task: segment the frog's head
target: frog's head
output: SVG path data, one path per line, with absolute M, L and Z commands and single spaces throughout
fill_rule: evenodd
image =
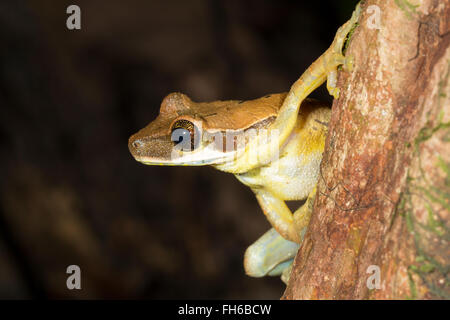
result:
M 218 101 L 206 103 L 196 103 L 184 94 L 178 93 L 171 93 L 163 100 L 158 117 L 138 132 L 129 138 L 129 149 L 134 158 L 138 161 L 148 165 L 215 165 L 235 161 L 243 144 L 235 142 L 237 141 L 244 142 L 244 146 L 252 136 L 245 133 L 252 129 L 259 129 L 268 127 L 275 120 L 279 108 L 284 100 L 285 94 L 275 94 L 251 101 Z

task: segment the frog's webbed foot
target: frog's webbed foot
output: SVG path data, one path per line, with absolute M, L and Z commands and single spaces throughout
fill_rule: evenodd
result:
M 247 275 L 254 277 L 275 276 L 281 276 L 281 279 L 286 283 L 289 278 L 291 267 L 295 256 L 299 248 L 299 244 L 290 241 L 283 238 L 275 229 L 271 228 L 253 244 L 246 250 L 244 258 L 244 267 Z

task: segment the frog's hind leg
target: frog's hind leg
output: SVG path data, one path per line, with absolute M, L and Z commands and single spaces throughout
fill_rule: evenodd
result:
M 287 284 L 292 266 L 294 258 L 304 238 L 310 219 L 313 207 L 314 200 L 316 192 L 315 186 L 308 196 L 305 203 L 294 212 L 292 224 L 298 235 L 298 243 L 286 239 L 282 236 L 273 228 L 268 231 L 246 250 L 244 260 L 244 267 L 247 274 L 252 277 L 277 276 L 281 276 L 281 280 Z M 268 208 L 263 206 L 263 210 L 270 211 L 275 211 Z
M 286 283 L 288 278 L 293 260 L 298 250 L 300 245 L 285 239 L 273 228 L 271 228 L 253 244 L 246 250 L 244 260 L 244 267 L 247 275 L 254 277 L 275 276 L 282 276 L 282 280 Z

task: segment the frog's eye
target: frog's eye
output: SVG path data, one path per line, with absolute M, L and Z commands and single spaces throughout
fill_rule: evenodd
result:
M 192 122 L 188 120 L 183 119 L 175 122 L 172 126 L 171 135 L 171 139 L 175 145 L 179 146 L 182 151 L 191 151 L 195 150 L 198 146 L 200 140 L 199 131 L 196 126 Z

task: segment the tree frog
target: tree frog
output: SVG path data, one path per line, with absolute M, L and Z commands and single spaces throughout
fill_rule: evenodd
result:
M 135 159 L 143 164 L 170 166 L 176 165 L 193 166 L 209 165 L 219 170 L 234 174 L 239 181 L 251 188 L 272 228 L 247 249 L 244 256 L 244 268 L 247 274 L 254 277 L 279 276 L 287 284 L 292 263 L 302 241 L 310 219 L 315 190 L 330 117 L 330 108 L 325 104 L 306 97 L 326 80 L 328 91 L 337 99 L 340 90 L 336 87 L 337 69 L 341 65 L 347 70 L 351 70 L 352 59 L 343 55 L 343 47 L 349 33 L 357 23 L 360 13 L 359 4 L 348 22 L 339 28 L 332 44 L 301 76 L 292 86 L 288 93 L 273 94 L 249 101 L 220 101 L 196 103 L 182 93 L 171 93 L 163 99 L 158 117 L 129 138 L 129 150 Z M 292 213 L 284 201 L 305 199 L 305 203 Z

